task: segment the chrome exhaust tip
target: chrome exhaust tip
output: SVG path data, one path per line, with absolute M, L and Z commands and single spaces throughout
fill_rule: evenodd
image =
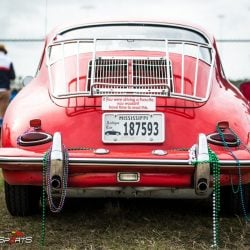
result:
M 202 193 L 206 193 L 209 187 L 208 185 L 208 181 L 206 179 L 202 178 L 203 179 L 198 180 L 197 187 L 197 192 Z
M 51 180 L 51 184 L 52 188 L 57 189 L 61 188 L 61 180 L 60 176 L 55 176 L 57 175 L 53 176 Z

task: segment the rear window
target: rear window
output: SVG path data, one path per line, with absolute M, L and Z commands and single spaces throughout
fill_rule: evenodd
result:
M 123 50 L 138 51 L 142 50 L 147 51 L 158 51 L 165 52 L 167 47 L 170 53 L 175 53 L 188 55 L 193 57 L 197 57 L 197 44 L 202 44 L 199 47 L 199 58 L 210 64 L 211 60 L 211 56 L 210 52 L 207 48 L 208 42 L 206 38 L 200 33 L 193 30 L 177 26 L 150 25 L 148 24 L 110 24 L 106 25 L 84 26 L 74 28 L 64 31 L 57 35 L 54 41 L 57 46 L 54 46 L 52 51 L 50 51 L 50 58 L 53 62 L 60 58 L 74 55 L 77 53 L 84 53 L 96 51 L 110 51 Z M 184 48 L 182 43 L 174 41 L 187 41 Z M 63 48 L 59 45 L 64 41 L 65 41 Z M 79 43 L 72 42 L 78 40 L 82 41 Z M 166 46 L 166 41 L 170 42 Z
M 208 43 L 207 39 L 201 34 L 193 30 L 181 27 L 176 26 L 141 24 L 109 24 L 101 25 L 85 26 L 79 27 L 64 31 L 59 34 L 63 39 L 68 39 L 91 38 L 141 38 L 141 39 L 145 38 L 166 39 L 179 40 L 183 40 L 201 43 Z

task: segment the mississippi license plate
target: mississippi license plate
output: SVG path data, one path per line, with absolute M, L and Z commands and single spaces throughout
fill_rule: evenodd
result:
M 165 124 L 164 114 L 155 112 L 153 113 L 103 113 L 102 130 L 102 139 L 104 143 L 160 143 L 164 142 L 165 138 L 165 129 L 164 122 Z

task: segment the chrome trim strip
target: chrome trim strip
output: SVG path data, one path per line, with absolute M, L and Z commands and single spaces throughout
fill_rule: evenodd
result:
M 165 164 L 174 165 L 190 165 L 188 160 L 172 160 L 144 159 L 124 159 L 104 158 L 69 158 L 69 164 L 83 164 L 87 165 L 94 164 L 107 165 L 111 164 L 128 165 L 135 164 L 142 165 L 146 164 L 155 165 L 167 165 Z M 42 156 L 38 158 L 14 157 L 0 157 L 0 164 L 8 163 L 9 164 L 38 164 L 42 164 L 43 160 Z
M 172 167 L 189 167 L 193 168 L 193 165 L 189 164 L 189 160 L 173 160 L 165 159 L 167 160 L 159 159 L 125 159 L 103 158 L 69 158 L 69 165 L 84 165 L 82 166 L 90 165 L 109 165 L 114 164 L 112 165 L 127 166 L 151 166 Z M 12 157 L 0 156 L 0 165 L 8 164 L 9 165 L 42 165 L 43 161 L 43 157 Z M 221 160 L 220 163 L 222 167 L 237 167 L 236 161 L 232 160 Z M 241 167 L 250 167 L 250 159 L 248 160 L 239 160 Z
M 6 164 L 10 165 L 14 164 L 23 165 L 28 164 L 32 165 L 35 164 L 39 164 L 39 165 L 43 163 L 43 158 L 41 157 L 15 157 L 1 156 L 0 159 L 0 164 Z
M 138 164 L 140 165 L 149 164 L 156 165 L 154 164 L 163 165 L 169 164 L 172 165 L 189 165 L 189 161 L 187 160 L 176 160 L 150 159 L 117 159 L 107 158 L 103 159 L 89 158 L 82 158 L 83 162 L 86 163 L 94 163 L 113 164 L 129 164 L 127 165 L 134 164 Z M 78 158 L 70 158 L 69 161 L 71 163 L 81 163 L 81 160 Z
M 233 160 L 219 160 L 221 166 L 227 165 L 232 166 L 238 167 L 237 166 L 237 162 Z M 240 165 L 242 166 L 249 165 L 250 168 L 250 160 L 239 160 Z

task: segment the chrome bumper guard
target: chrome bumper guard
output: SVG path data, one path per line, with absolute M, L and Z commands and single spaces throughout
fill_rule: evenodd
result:
M 195 191 L 197 195 L 205 195 L 207 192 L 209 188 L 210 178 L 210 167 L 208 149 L 207 139 L 205 134 L 199 134 L 198 141 L 198 143 L 196 147 L 196 156 L 197 162 L 195 170 L 194 181 Z
M 51 178 L 56 185 L 57 188 L 60 188 L 61 182 L 62 182 L 64 165 L 64 154 L 62 141 L 61 134 L 58 132 L 56 132 L 53 137 L 53 139 L 50 157 L 50 174 Z

